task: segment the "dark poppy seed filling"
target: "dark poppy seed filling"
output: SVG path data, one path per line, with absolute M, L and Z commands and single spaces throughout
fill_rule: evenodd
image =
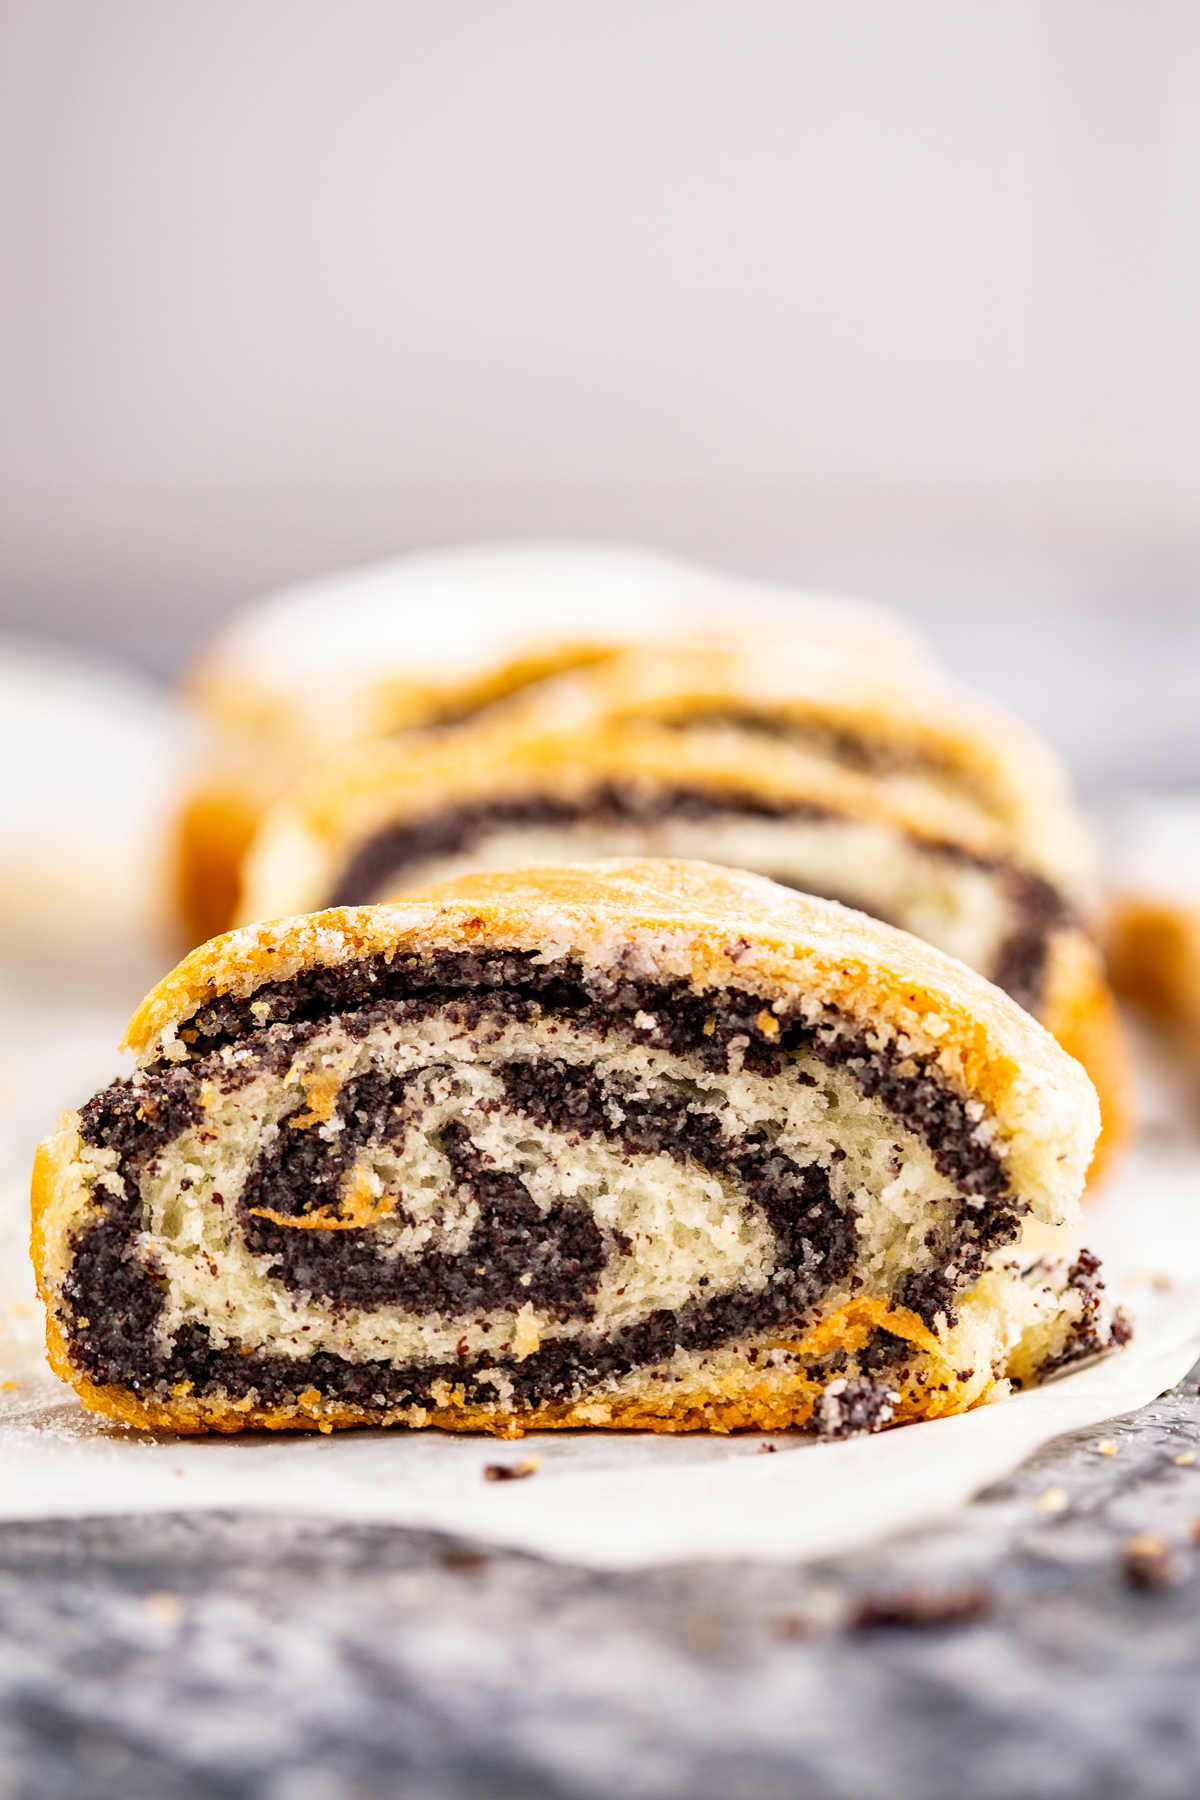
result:
M 689 732 L 717 729 L 784 742 L 820 753 L 847 770 L 873 776 L 901 774 L 927 775 L 973 795 L 978 792 L 969 772 L 930 744 L 867 735 L 842 724 L 763 709 L 728 705 L 704 709 L 694 708 L 674 714 L 667 711 L 654 715 L 654 723 L 667 730 Z
M 271 1035 L 281 1025 L 309 1030 L 335 1016 L 360 1037 L 386 1018 L 426 1019 L 444 1011 L 469 1027 L 491 1015 L 543 1020 L 556 1015 L 599 1039 L 612 1032 L 674 1055 L 695 1057 L 703 1069 L 720 1073 L 736 1063 L 752 1073 L 776 1076 L 803 1050 L 831 1067 L 845 1067 L 863 1092 L 880 1100 L 897 1122 L 926 1140 L 936 1166 L 965 1192 L 1007 1202 L 1011 1197 L 1004 1163 L 970 1117 L 967 1100 L 935 1069 L 914 1067 L 911 1059 L 872 1047 L 830 1007 L 819 1024 L 780 1014 L 777 1034 L 767 1038 L 761 1030 L 762 996 L 736 989 L 698 990 L 683 980 L 661 982 L 632 976 L 619 967 L 602 975 L 567 960 L 548 964 L 532 952 L 466 950 L 415 956 L 376 956 L 261 985 L 248 997 L 220 996 L 194 1013 L 179 1033 L 194 1059 L 250 1037 L 261 1040 L 276 1070 L 289 1062 L 288 1040 Z M 120 1082 L 85 1107 L 106 1110 L 108 1095 L 123 1091 L 115 1110 L 125 1119 L 135 1108 Z M 181 1065 L 163 1061 L 147 1070 L 146 1077 L 179 1076 Z
M 723 1135 L 716 1115 L 697 1113 L 683 1096 L 645 1097 L 597 1079 L 592 1070 L 544 1058 L 504 1064 L 499 1071 L 508 1104 L 538 1121 L 580 1135 L 615 1136 L 628 1152 L 666 1152 L 731 1177 L 766 1214 L 781 1246 L 784 1261 L 804 1260 L 816 1238 L 828 1270 L 842 1278 L 853 1266 L 854 1232 L 849 1222 L 830 1205 L 829 1181 L 820 1167 L 802 1168 L 772 1149 L 760 1131 L 733 1143 Z M 982 1207 L 966 1196 L 940 1249 L 965 1273 L 976 1274 L 987 1252 L 1017 1236 L 1020 1220 L 1010 1204 Z M 930 1320 L 939 1310 L 953 1317 L 953 1286 L 943 1279 L 939 1295 L 919 1296 L 912 1309 Z M 957 1158 L 965 1197 L 980 1178 L 980 1169 Z M 857 1078 L 864 1092 L 880 1092 L 870 1076 L 861 1067 Z M 919 1116 L 922 1108 L 909 1102 L 909 1117 Z M 801 1070 L 795 1078 L 811 1081 Z
M 337 1204 L 341 1183 L 356 1150 L 421 1129 L 420 1116 L 404 1113 L 405 1078 L 373 1072 L 343 1087 L 336 1115 L 340 1127 L 331 1141 L 301 1131 L 283 1132 L 255 1164 L 239 1202 L 245 1241 L 253 1252 L 271 1258 L 270 1279 L 350 1308 L 400 1307 L 415 1313 L 478 1311 L 529 1300 L 565 1318 L 589 1315 L 588 1294 L 606 1261 L 610 1247 L 586 1207 L 557 1205 L 542 1213 L 518 1176 L 488 1169 L 461 1123 L 448 1124 L 437 1140 L 454 1182 L 470 1190 L 479 1207 L 479 1220 L 463 1250 L 453 1255 L 429 1250 L 418 1260 L 386 1255 L 365 1230 L 292 1229 L 261 1214 L 264 1209 L 298 1218 Z
M 474 1404 L 494 1402 L 499 1379 L 518 1407 L 564 1403 L 598 1383 L 773 1332 L 800 1332 L 818 1319 L 828 1293 L 859 1288 L 860 1229 L 834 1160 L 824 1166 L 781 1150 L 769 1125 L 740 1122 L 692 1082 L 603 1071 L 559 1052 L 565 1040 L 666 1055 L 709 1077 L 768 1077 L 811 1090 L 824 1067 L 920 1142 L 956 1198 L 940 1203 L 927 1263 L 895 1296 L 929 1323 L 954 1317 L 955 1301 L 993 1249 L 1015 1239 L 1027 1204 L 1013 1193 L 1003 1162 L 958 1091 L 936 1070 L 871 1044 L 839 1014 L 764 1016 L 762 996 L 731 989 L 708 991 L 516 952 L 464 951 L 364 959 L 259 987 L 249 998 L 220 997 L 199 1010 L 181 1031 L 186 1061 L 163 1060 L 100 1093 L 81 1110 L 81 1136 L 92 1149 L 114 1153 L 119 1180 L 94 1187 L 95 1212 L 78 1232 L 64 1289 L 73 1361 L 94 1380 L 154 1395 L 188 1382 L 196 1393 L 280 1403 L 307 1389 L 376 1410 L 431 1406 L 447 1382 Z M 512 1317 L 525 1308 L 568 1330 L 536 1340 L 524 1355 L 500 1357 L 462 1346 L 450 1357 L 289 1354 L 216 1336 L 205 1321 L 190 1317 L 166 1327 L 169 1279 L 141 1242 L 149 1190 L 177 1139 L 202 1132 L 213 1092 L 232 1105 L 266 1075 L 277 1081 L 331 1029 L 354 1051 L 397 1031 L 431 1041 L 440 1028 L 475 1035 L 491 1056 L 488 1094 L 460 1119 L 433 1118 L 422 1075 L 373 1063 L 344 1082 L 324 1124 L 297 1128 L 307 1103 L 299 1090 L 254 1153 L 239 1192 L 212 1196 L 272 1289 L 348 1317 Z M 733 1194 L 745 1220 L 774 1247 L 770 1278 L 710 1292 L 706 1275 L 681 1302 L 600 1327 L 596 1297 L 637 1259 L 630 1239 L 582 1198 L 534 1196 L 519 1168 L 498 1166 L 483 1139 L 496 1119 L 551 1137 L 578 1159 L 590 1145 L 635 1171 L 653 1157 Z M 352 1171 L 416 1146 L 435 1156 L 465 1221 L 459 1240 L 406 1249 L 404 1198 L 382 1228 L 357 1224 L 347 1198 Z M 904 1363 L 891 1334 L 882 1330 L 860 1366 L 863 1376 Z M 538 1032 L 537 1052 L 505 1050 L 511 1031 Z
M 762 795 L 732 789 L 719 793 L 694 787 L 642 787 L 611 781 L 597 784 L 587 793 L 573 798 L 541 792 L 491 797 L 388 826 L 361 844 L 342 872 L 326 905 L 356 904 L 372 898 L 412 866 L 436 857 L 453 857 L 471 848 L 485 833 L 516 826 L 568 828 L 583 823 L 598 826 L 654 823 L 669 819 L 703 820 L 723 811 L 760 819 L 805 818 L 816 820 L 830 816 L 818 805 L 774 802 Z
M 851 823 L 846 816 L 809 802 L 778 800 L 746 790 L 606 782 L 573 797 L 534 791 L 462 804 L 385 826 L 359 843 L 323 902 L 329 906 L 367 902 L 402 888 L 414 873 L 473 854 L 491 835 L 517 830 L 603 833 L 628 829 L 651 830 L 666 823 L 755 822 L 841 826 Z M 1036 1011 L 1041 999 L 1051 933 L 1071 923 L 1070 911 L 1061 895 L 1047 882 L 1007 858 L 977 855 L 954 842 L 910 837 L 915 852 L 948 870 L 977 871 L 994 879 L 1012 922 L 989 953 L 990 966 L 982 971 L 1030 1011 Z M 841 898 L 882 918 L 890 913 L 887 904 L 872 905 L 854 890 L 855 868 L 850 865 L 841 893 L 833 893 L 828 878 L 806 879 L 800 871 L 788 872 L 779 854 L 787 843 L 763 851 L 772 861 L 768 872 L 779 882 L 830 898 Z M 889 921 L 904 926 L 904 918 L 892 916 Z

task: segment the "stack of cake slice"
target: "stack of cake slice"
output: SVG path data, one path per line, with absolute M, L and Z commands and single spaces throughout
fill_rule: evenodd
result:
M 402 1424 L 502 1432 L 583 1424 L 663 1430 L 806 1427 L 834 1437 L 966 1409 L 1125 1342 L 1130 1326 L 1105 1295 L 1096 1257 L 1071 1245 L 1098 1132 L 1111 1152 L 1124 1118 L 1124 1066 L 1117 1017 L 1095 940 L 1087 841 L 1063 770 L 1033 735 L 945 680 L 903 627 L 870 610 L 775 594 L 652 558 L 543 550 L 431 558 L 361 576 L 357 588 L 286 595 L 226 634 L 199 682 L 215 743 L 184 812 L 179 853 L 189 919 L 242 926 L 196 950 L 148 998 L 129 1029 L 139 1068 L 65 1117 L 37 1161 L 34 1248 L 53 1364 L 97 1410 L 136 1425 L 185 1431 Z M 388 608 L 404 592 L 423 603 L 406 634 Z M 511 617 L 486 621 L 487 581 L 508 593 Z

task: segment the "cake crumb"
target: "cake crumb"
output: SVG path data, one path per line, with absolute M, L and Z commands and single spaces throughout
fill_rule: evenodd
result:
M 1049 1515 L 1056 1514 L 1065 1511 L 1070 1505 L 1070 1496 L 1063 1486 L 1052 1486 L 1044 1491 L 1036 1500 L 1036 1508 L 1038 1512 Z
M 919 1629 L 973 1622 L 991 1615 L 994 1603 L 991 1590 L 981 1583 L 966 1582 L 943 1589 L 913 1588 L 892 1593 L 870 1594 L 860 1597 L 851 1610 L 848 1627 L 853 1630 L 888 1628 Z
M 494 1463 L 486 1465 L 483 1472 L 485 1481 L 493 1482 L 503 1482 L 524 1479 L 533 1475 L 541 1468 L 541 1457 L 532 1456 L 511 1464 Z
M 826 1440 L 843 1439 L 877 1432 L 892 1422 L 901 1395 L 885 1383 L 862 1378 L 851 1380 L 839 1376 L 825 1388 L 818 1399 L 814 1413 L 814 1422 L 817 1435 Z
M 773 1443 L 760 1443 L 757 1449 L 757 1454 L 761 1455 L 777 1453 L 777 1446 Z
M 1197 1452 L 1189 1450 L 1176 1455 L 1173 1459 L 1174 1464 L 1178 1466 L 1190 1466 L 1196 1463 L 1197 1457 Z
M 463 1573 L 474 1572 L 486 1567 L 488 1559 L 482 1552 L 464 1547 L 452 1547 L 445 1550 L 440 1558 L 442 1566 L 450 1570 Z
M 1103 1439 L 1098 1441 L 1094 1447 L 1097 1453 L 1103 1456 L 1110 1457 L 1116 1454 L 1117 1446 L 1113 1440 L 1109 1439 Z
M 1165 1538 L 1153 1533 L 1141 1533 L 1128 1538 L 1122 1546 L 1122 1557 L 1126 1582 L 1131 1586 L 1140 1589 L 1154 1589 L 1166 1587 L 1176 1579 L 1176 1570 Z
M 183 1607 L 179 1596 L 169 1591 L 155 1591 L 148 1596 L 145 1603 L 146 1612 L 156 1623 L 165 1626 L 177 1625 L 183 1616 Z

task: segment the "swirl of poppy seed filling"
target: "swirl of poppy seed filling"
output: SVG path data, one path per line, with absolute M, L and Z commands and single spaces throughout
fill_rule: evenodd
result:
M 811 802 L 773 799 L 747 790 L 604 782 L 574 797 L 533 791 L 462 803 L 381 827 L 355 847 L 323 900 L 325 906 L 363 903 L 474 867 L 554 861 L 579 855 L 640 854 L 698 855 L 758 870 L 783 885 L 844 902 L 923 937 L 978 968 L 1028 1010 L 1036 1013 L 1042 997 L 1050 937 L 1073 921 L 1065 899 L 1049 882 L 1005 857 L 979 855 L 951 841 L 922 838 L 894 827 L 858 821 Z M 902 863 L 908 871 L 897 889 L 894 872 Z M 713 830 L 735 833 L 724 846 Z
M 823 1070 L 921 1145 L 944 1184 L 922 1267 L 910 1270 L 894 1297 L 929 1322 L 954 1318 L 954 1300 L 995 1248 L 1015 1239 L 1026 1208 L 966 1100 L 938 1073 L 866 1040 L 829 1009 L 815 1020 L 783 1015 L 764 1034 L 762 998 L 742 991 L 591 975 L 572 963 L 543 964 L 531 953 L 462 952 L 371 959 L 261 987 L 247 999 L 217 998 L 183 1029 L 187 1060 L 159 1063 L 97 1095 L 81 1112 L 81 1137 L 118 1172 L 93 1190 L 99 1213 L 78 1231 L 65 1289 L 72 1360 L 94 1380 L 153 1394 L 189 1382 L 195 1391 L 278 1404 L 307 1389 L 375 1410 L 428 1405 L 447 1381 L 481 1404 L 495 1401 L 498 1370 L 515 1407 L 559 1402 L 687 1351 L 703 1352 L 815 1321 L 827 1293 L 861 1286 L 859 1222 L 839 1181 L 838 1150 L 825 1165 L 784 1152 L 763 1120 L 740 1121 L 697 1100 L 698 1083 L 728 1076 L 816 1088 Z M 294 1129 L 306 1101 L 292 1090 L 273 1129 L 261 1132 L 237 1197 L 214 1194 L 212 1204 L 235 1214 L 240 1247 L 276 1292 L 331 1316 L 471 1320 L 533 1308 L 549 1323 L 531 1350 L 497 1360 L 479 1341 L 450 1355 L 285 1354 L 223 1334 L 209 1317 L 169 1317 L 161 1245 L 143 1246 L 149 1194 L 164 1156 L 205 1125 L 207 1097 L 233 1106 L 265 1083 L 281 1090 L 286 1073 L 335 1028 L 343 1048 L 467 1033 L 489 1048 L 487 1078 L 472 1115 L 430 1122 L 430 1071 L 418 1058 L 405 1070 L 369 1062 L 342 1085 L 321 1128 Z M 594 1329 L 597 1301 L 636 1259 L 629 1236 L 580 1196 L 531 1194 L 527 1170 L 500 1167 L 474 1140 L 496 1118 L 575 1147 L 592 1143 L 635 1172 L 654 1158 L 716 1183 L 773 1254 L 770 1278 L 746 1286 L 723 1269 L 710 1294 L 706 1274 L 680 1299 Z M 395 1220 L 363 1226 L 345 1208 L 348 1176 L 358 1162 L 416 1145 L 442 1159 L 445 1186 L 465 1210 L 456 1236 L 407 1252 Z M 635 1080 L 610 1059 L 602 1072 L 582 1052 L 607 1044 L 660 1060 Z M 910 1347 L 882 1330 L 864 1357 L 864 1370 L 892 1367 Z M 519 1054 L 505 1040 L 523 1032 Z
M 914 774 L 931 778 L 948 790 L 961 792 L 983 802 L 986 796 L 967 770 L 933 744 L 869 735 L 841 722 L 768 710 L 764 708 L 728 705 L 687 708 L 673 712 L 668 705 L 653 715 L 654 723 L 663 729 L 689 735 L 707 731 L 719 731 L 783 742 L 817 753 L 841 767 L 857 773 L 883 777 Z

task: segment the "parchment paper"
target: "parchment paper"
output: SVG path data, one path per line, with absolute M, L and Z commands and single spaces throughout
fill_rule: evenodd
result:
M 81 1006 L 77 987 L 47 1012 L 47 988 L 39 982 L 37 1015 L 28 1012 L 31 994 L 10 976 L 4 1010 L 30 1028 L 19 1064 L 0 1071 L 8 1085 L 0 1100 L 0 1391 L 0 1516 L 7 1519 L 211 1508 L 246 1508 L 434 1527 L 596 1567 L 620 1568 L 696 1558 L 798 1559 L 835 1553 L 943 1516 L 1053 1436 L 1138 1408 L 1183 1375 L 1200 1352 L 1200 1144 L 1187 1120 L 1189 1108 L 1159 1083 L 1150 1083 L 1142 1139 L 1103 1198 L 1090 1204 L 1083 1239 L 1105 1258 L 1111 1284 L 1137 1317 L 1131 1348 L 1025 1394 L 969 1414 L 835 1445 L 779 1435 L 774 1455 L 760 1455 L 761 1437 L 660 1438 L 597 1433 L 541 1434 L 512 1443 L 423 1432 L 359 1432 L 312 1438 L 260 1434 L 229 1440 L 157 1440 L 91 1419 L 45 1366 L 27 1253 L 27 1168 L 33 1142 L 60 1103 L 77 1102 L 111 1072 L 113 1045 L 135 994 Z M 499 1483 L 484 1479 L 485 1466 L 540 1456 L 541 1468 L 529 1479 Z

